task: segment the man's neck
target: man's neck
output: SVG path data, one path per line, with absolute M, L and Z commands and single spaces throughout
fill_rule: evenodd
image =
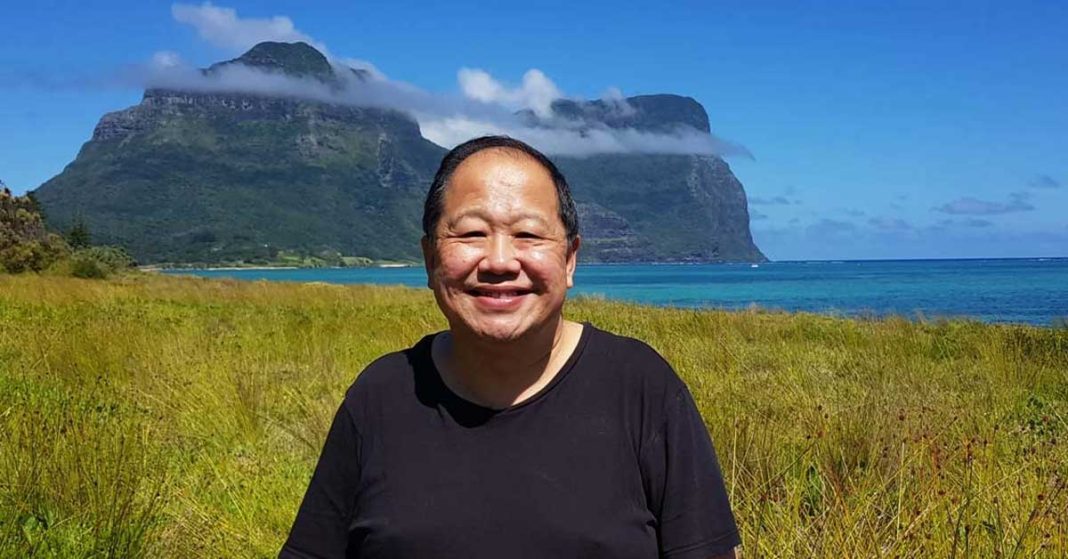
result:
M 477 404 L 496 409 L 502 409 L 518 404 L 534 395 L 551 382 L 575 349 L 583 326 L 561 319 L 555 324 L 550 324 L 521 338 L 507 343 L 489 342 L 461 332 L 450 332 L 436 338 L 432 354 L 443 381 L 453 392 Z

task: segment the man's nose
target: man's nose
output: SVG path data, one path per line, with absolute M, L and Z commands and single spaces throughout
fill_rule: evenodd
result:
M 492 235 L 489 241 L 487 253 L 479 264 L 480 271 L 496 274 L 514 274 L 520 272 L 520 263 L 517 257 L 517 252 L 512 242 L 512 238 L 507 235 Z

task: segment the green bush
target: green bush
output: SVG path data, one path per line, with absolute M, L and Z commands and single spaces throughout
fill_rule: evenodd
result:
M 55 276 L 68 276 L 87 279 L 101 279 L 127 270 L 137 264 L 121 247 L 105 246 L 99 246 L 78 250 L 67 257 L 56 261 L 47 269 L 47 274 Z
M 93 246 L 76 251 L 75 256 L 95 261 L 109 273 L 115 273 L 132 267 L 137 264 L 134 260 L 123 248 L 115 246 Z
M 102 279 L 108 276 L 109 272 L 102 263 L 86 255 L 77 254 L 71 258 L 69 270 L 70 275 L 74 277 L 86 279 Z
M 28 271 L 38 272 L 47 268 L 68 254 L 69 248 L 60 236 L 47 231 L 35 203 L 32 198 L 25 196 L 14 196 L 7 188 L 0 188 L 0 272 L 17 273 Z

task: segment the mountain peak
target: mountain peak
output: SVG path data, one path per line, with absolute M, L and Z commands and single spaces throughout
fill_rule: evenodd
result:
M 693 98 L 669 94 L 655 94 L 623 98 L 588 101 L 577 101 L 565 99 L 558 99 L 552 103 L 552 110 L 556 115 L 575 120 L 599 123 L 614 128 L 631 128 L 651 132 L 669 132 L 679 126 L 687 126 L 706 133 L 710 132 L 708 116 L 702 105 Z
M 313 77 L 323 80 L 333 79 L 334 71 L 326 57 L 320 52 L 309 44 L 302 42 L 287 43 L 279 42 L 260 42 L 236 59 L 218 63 L 211 66 L 208 72 L 233 64 L 238 64 L 274 72 L 279 72 L 296 77 Z

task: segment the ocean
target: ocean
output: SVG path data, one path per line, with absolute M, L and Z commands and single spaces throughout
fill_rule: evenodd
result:
M 571 296 L 593 296 L 656 305 L 697 308 L 744 309 L 754 305 L 770 309 L 826 313 L 843 316 L 900 315 L 910 319 L 962 317 L 988 322 L 1062 325 L 1068 322 L 1068 258 L 1034 258 L 1030 259 L 1006 259 L 774 262 L 759 264 L 665 264 L 607 265 L 579 264 Z M 425 287 L 426 277 L 422 267 L 390 268 L 195 270 L 169 271 L 206 277 L 228 277 L 246 280 L 383 284 Z

